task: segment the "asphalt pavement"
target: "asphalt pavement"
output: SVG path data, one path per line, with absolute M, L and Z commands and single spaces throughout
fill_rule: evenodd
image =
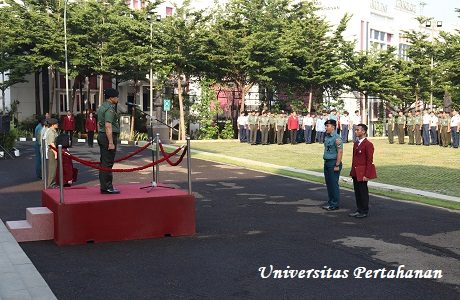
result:
M 249 170 L 242 168 L 193 159 L 193 190 L 196 194 L 197 235 L 190 237 L 179 237 L 59 247 L 51 241 L 22 243 L 21 246 L 58 299 L 313 299 L 317 298 L 410 299 L 460 299 L 460 213 L 418 204 L 371 196 L 369 218 L 358 220 L 347 216 L 355 208 L 353 191 L 341 190 L 341 210 L 326 212 L 319 207 L 328 200 L 324 185 Z M 40 194 L 43 183 L 35 179 L 32 143 L 18 143 L 22 156 L 14 160 L 0 160 L 0 217 L 3 221 L 25 219 L 25 208 L 41 205 Z M 438 279 L 376 278 L 355 278 L 355 270 L 360 267 L 369 270 L 394 270 L 403 265 L 404 270 L 441 270 L 443 277 Z M 294 275 L 296 270 L 315 270 L 338 275 L 348 272 L 347 278 L 277 278 L 268 272 L 272 265 L 274 269 L 287 271 L 283 274 Z M 185 161 L 178 167 L 161 167 L 160 182 L 187 188 Z M 115 183 L 151 182 L 151 169 L 140 172 L 115 174 Z M 96 172 L 78 164 L 80 178 L 78 184 L 98 185 Z M 81 158 L 97 159 L 99 150 L 76 144 L 70 151 Z M 148 164 L 151 154 L 147 151 L 120 165 L 125 167 Z M 121 146 L 118 157 L 134 150 L 132 146 Z

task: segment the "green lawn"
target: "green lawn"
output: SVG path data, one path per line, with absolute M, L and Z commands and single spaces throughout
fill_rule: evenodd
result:
M 374 162 L 377 168 L 378 178 L 374 181 L 383 183 L 429 191 L 454 196 L 460 196 L 460 149 L 444 148 L 437 146 L 415 146 L 411 145 L 388 144 L 387 140 L 370 138 L 375 147 Z M 192 149 L 221 154 L 233 157 L 244 158 L 256 161 L 265 162 L 308 170 L 322 172 L 322 161 L 323 145 L 317 144 L 278 145 L 254 146 L 236 141 L 192 141 Z M 341 175 L 348 176 L 351 166 L 352 144 L 348 142 L 344 148 L 344 156 L 343 160 L 344 168 Z

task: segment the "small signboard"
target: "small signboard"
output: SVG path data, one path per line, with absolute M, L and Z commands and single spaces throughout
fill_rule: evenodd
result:
M 169 99 L 164 99 L 163 102 L 163 111 L 165 111 L 166 112 L 171 110 L 171 100 Z

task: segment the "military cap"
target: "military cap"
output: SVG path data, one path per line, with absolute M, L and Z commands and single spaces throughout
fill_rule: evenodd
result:
M 47 121 L 50 126 L 55 125 L 53 124 L 58 124 L 59 123 L 57 119 L 53 118 L 52 118 Z
M 336 126 L 336 121 L 332 119 L 328 120 L 324 123 L 324 125 L 328 125 L 329 124 L 335 126 Z
M 113 97 L 118 97 L 119 93 L 116 89 L 110 88 L 109 88 L 105 90 L 104 93 L 106 99 Z

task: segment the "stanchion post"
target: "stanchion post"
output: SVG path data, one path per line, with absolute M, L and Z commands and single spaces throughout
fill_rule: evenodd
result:
M 43 180 L 45 187 L 44 187 L 46 190 L 46 183 L 45 183 L 47 175 L 45 163 L 46 163 L 45 155 L 45 151 L 46 147 L 44 141 L 42 141 L 40 150 L 41 156 L 41 168 L 42 182 Z
M 44 165 L 43 163 L 44 175 L 44 188 L 45 190 L 48 186 L 48 159 L 46 159 L 46 158 L 48 154 L 47 151 L 49 150 L 47 149 L 45 140 L 42 141 L 43 151 L 43 157 Z
M 63 185 L 64 187 L 63 178 L 63 163 L 62 156 L 63 158 L 62 151 L 62 145 L 58 145 L 58 161 L 59 175 L 59 179 L 60 197 L 60 204 L 63 204 L 64 202 L 64 198 Z
M 188 187 L 188 191 L 191 196 L 192 194 L 192 190 L 191 173 L 191 156 L 190 141 L 190 137 L 188 137 L 186 138 L 187 156 L 187 173 Z
M 159 146 L 160 142 L 160 135 L 158 132 L 156 135 L 156 161 L 158 161 L 160 156 L 160 150 Z M 157 164 L 155 165 L 156 171 L 155 173 L 156 175 L 155 181 L 158 185 L 159 181 L 159 164 Z
M 152 157 L 152 162 L 155 161 L 155 155 L 153 147 L 154 143 L 153 132 L 152 134 L 151 141 Z M 155 166 L 152 166 L 152 183 L 155 182 Z

